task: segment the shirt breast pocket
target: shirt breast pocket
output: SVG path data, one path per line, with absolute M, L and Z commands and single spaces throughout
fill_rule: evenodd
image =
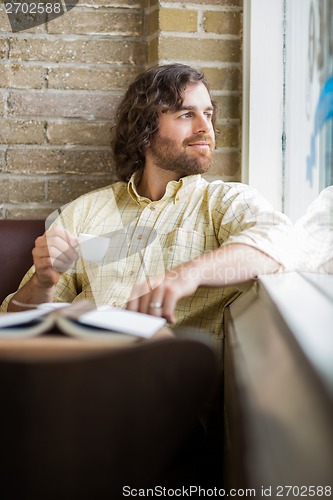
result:
M 164 259 L 166 270 L 169 270 L 178 265 L 201 255 L 206 249 L 206 239 L 205 235 L 194 230 L 190 231 L 182 229 L 175 229 L 169 233 L 160 235 L 160 241 Z

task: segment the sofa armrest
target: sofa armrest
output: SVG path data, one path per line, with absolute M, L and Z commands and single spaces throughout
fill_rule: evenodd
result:
M 45 222 L 42 220 L 0 220 L 0 260 L 1 268 L 0 291 L 0 304 L 7 295 L 17 290 L 20 282 L 26 272 L 31 266 L 33 262 L 31 253 L 34 246 L 35 239 L 44 233 L 45 229 Z

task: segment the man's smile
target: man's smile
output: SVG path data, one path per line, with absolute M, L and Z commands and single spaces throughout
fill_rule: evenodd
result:
M 192 143 L 188 144 L 188 146 L 195 147 L 210 147 L 210 143 L 206 142 L 194 142 L 196 143 Z
M 184 141 L 184 146 L 187 147 L 187 146 L 192 148 L 204 150 L 211 150 L 213 146 L 213 141 L 207 136 L 199 135 L 195 137 L 191 137 Z

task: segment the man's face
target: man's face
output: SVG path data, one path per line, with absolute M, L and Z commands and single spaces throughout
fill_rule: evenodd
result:
M 148 155 L 157 166 L 164 170 L 173 171 L 182 176 L 206 172 L 211 164 L 215 146 L 215 136 L 212 124 L 212 120 L 213 108 L 209 94 L 203 83 L 188 85 L 185 90 L 182 108 L 176 111 L 167 111 L 160 114 L 159 121 L 159 128 L 158 132 L 151 142 L 147 152 Z

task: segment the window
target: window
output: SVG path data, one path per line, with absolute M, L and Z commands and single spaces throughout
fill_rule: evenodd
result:
M 284 210 L 294 221 L 299 218 L 323 188 L 333 183 L 333 0 L 252 0 L 244 2 L 244 66 L 243 119 L 243 180 L 254 186 L 279 209 Z

